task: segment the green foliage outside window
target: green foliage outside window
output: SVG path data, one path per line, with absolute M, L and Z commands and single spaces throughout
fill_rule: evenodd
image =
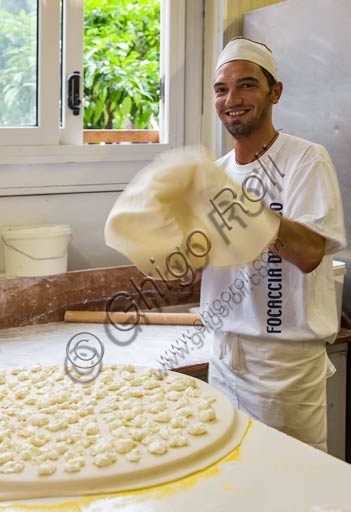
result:
M 158 128 L 159 88 L 160 8 L 158 0 L 85 0 L 84 32 L 84 128 L 93 129 L 133 129 Z
M 37 63 L 37 23 L 36 2 L 32 0 L 23 0 L 15 2 L 5 1 L 0 3 L 0 88 L 1 92 L 0 99 L 0 126 L 28 126 L 36 124 Z

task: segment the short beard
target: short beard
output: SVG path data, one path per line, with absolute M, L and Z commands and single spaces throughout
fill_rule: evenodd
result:
M 228 131 L 233 138 L 238 139 L 247 137 L 254 133 L 257 128 L 257 126 L 253 125 L 245 125 L 229 123 L 224 123 L 225 126 Z

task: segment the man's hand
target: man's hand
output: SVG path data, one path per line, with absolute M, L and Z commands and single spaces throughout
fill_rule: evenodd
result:
M 320 263 L 324 255 L 325 249 L 325 239 L 321 236 L 299 223 L 281 217 L 280 221 L 280 225 L 277 238 L 272 247 L 272 252 L 279 255 L 282 258 L 296 265 L 302 272 L 307 273 L 312 272 Z

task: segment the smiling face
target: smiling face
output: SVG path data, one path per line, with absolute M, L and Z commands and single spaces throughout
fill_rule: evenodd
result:
M 214 86 L 215 96 L 215 105 L 217 114 L 232 136 L 237 139 L 251 135 L 256 131 L 271 126 L 272 120 L 272 104 L 278 102 L 280 94 L 278 94 L 276 85 L 273 85 L 272 90 L 270 91 L 267 79 L 262 70 L 257 64 L 247 61 L 239 60 L 228 62 L 219 68 L 216 74 Z

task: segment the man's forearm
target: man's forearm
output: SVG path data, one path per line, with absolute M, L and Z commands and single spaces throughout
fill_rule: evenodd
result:
M 324 255 L 325 247 L 325 239 L 321 236 L 299 223 L 281 217 L 280 221 L 280 225 L 277 237 L 278 243 L 273 243 L 272 251 L 298 267 L 303 273 L 308 273 L 314 270 L 320 263 Z

